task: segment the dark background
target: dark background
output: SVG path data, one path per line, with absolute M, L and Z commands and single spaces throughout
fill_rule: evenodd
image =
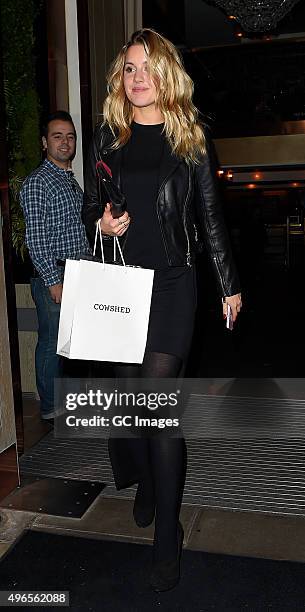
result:
M 292 129 L 284 122 L 305 120 L 305 41 L 299 41 L 295 38 L 286 39 L 282 37 L 294 35 L 305 29 L 305 2 L 299 1 L 289 14 L 279 23 L 277 29 L 270 32 L 254 34 L 244 32 L 238 23 L 231 20 L 217 8 L 208 5 L 202 0 L 164 0 L 143 0 L 143 22 L 146 27 L 152 27 L 164 34 L 180 48 L 187 69 L 195 82 L 195 103 L 213 125 L 215 137 L 225 137 L 280 134 L 287 133 Z M 293 125 L 294 132 L 304 132 L 304 124 Z

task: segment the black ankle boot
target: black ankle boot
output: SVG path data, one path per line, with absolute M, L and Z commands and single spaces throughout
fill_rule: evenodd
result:
M 177 529 L 177 553 L 175 558 L 171 560 L 157 562 L 153 564 L 150 580 L 150 584 L 154 591 L 159 592 L 170 590 L 176 586 L 180 579 L 180 561 L 184 536 L 184 532 L 181 524 L 179 521 Z
M 144 493 L 144 485 L 140 482 L 138 486 L 136 495 L 134 503 L 133 512 L 134 519 L 138 527 L 143 528 L 149 526 L 153 522 L 155 514 L 155 502 L 153 493 L 150 498 L 146 497 Z

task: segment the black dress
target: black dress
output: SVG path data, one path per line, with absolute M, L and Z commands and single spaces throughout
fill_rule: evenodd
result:
M 152 125 L 144 125 L 133 122 L 131 126 L 132 132 L 130 139 L 123 149 L 122 176 L 122 188 L 127 200 L 127 206 L 131 221 L 124 245 L 124 257 L 127 264 L 155 269 L 150 317 L 146 350 L 172 354 L 184 360 L 187 358 L 192 337 L 196 304 L 196 283 L 194 266 L 173 267 L 169 266 L 159 223 L 156 203 L 160 186 L 160 172 L 167 150 L 164 146 L 166 136 L 162 133 L 164 124 Z

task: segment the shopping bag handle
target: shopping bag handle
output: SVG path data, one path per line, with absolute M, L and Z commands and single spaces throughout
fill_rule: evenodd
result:
M 103 241 L 101 229 L 101 220 L 99 219 L 96 224 L 95 240 L 94 241 L 93 256 L 95 256 L 98 236 L 98 234 L 100 238 L 100 242 L 102 258 L 103 265 L 105 265 L 105 259 L 104 254 Z M 124 266 L 126 267 L 126 264 L 123 255 L 120 243 L 117 236 L 113 236 L 114 257 L 114 261 L 116 261 L 116 246 L 117 246 L 120 254 L 123 265 Z

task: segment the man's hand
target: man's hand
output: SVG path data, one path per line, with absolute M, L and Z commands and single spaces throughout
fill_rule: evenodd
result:
M 61 283 L 60 283 L 53 285 L 48 288 L 50 292 L 51 297 L 54 302 L 58 304 L 61 303 L 63 286 Z

